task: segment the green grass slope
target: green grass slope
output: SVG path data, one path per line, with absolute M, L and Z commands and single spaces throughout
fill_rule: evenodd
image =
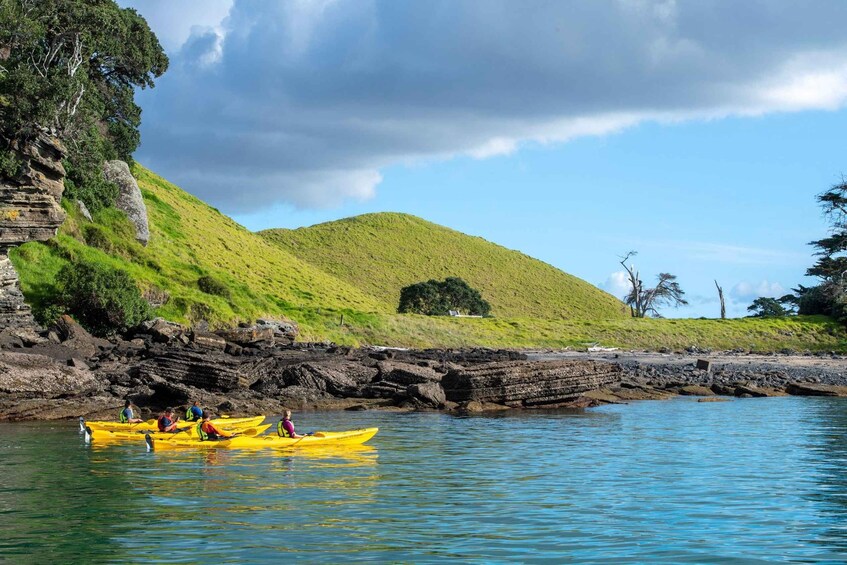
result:
M 268 240 L 294 255 L 377 298 L 388 311 L 396 311 L 401 288 L 413 283 L 452 276 L 460 277 L 477 289 L 491 305 L 493 316 L 547 319 L 611 319 L 629 316 L 629 312 L 619 300 L 582 280 L 541 261 L 477 237 L 473 237 L 410 215 L 395 213 L 369 214 L 294 230 L 276 229 L 259 232 Z
M 309 264 L 251 232 L 196 198 L 140 166 L 132 170 L 138 181 L 147 207 L 151 233 L 149 245 L 145 248 L 133 240 L 134 229 L 119 210 L 105 210 L 88 223 L 73 206 L 64 203 L 69 216 L 55 240 L 45 243 L 29 243 L 13 251 L 12 259 L 21 276 L 22 288 L 28 299 L 37 307 L 53 295 L 55 276 L 64 264 L 82 259 L 101 262 L 128 271 L 147 296 L 168 298 L 156 313 L 170 319 L 184 322 L 205 319 L 218 326 L 265 315 L 291 315 L 303 309 L 372 311 L 380 309 L 379 303 L 359 290 Z M 229 299 L 204 293 L 197 286 L 198 277 L 210 275 L 224 283 L 231 290 Z

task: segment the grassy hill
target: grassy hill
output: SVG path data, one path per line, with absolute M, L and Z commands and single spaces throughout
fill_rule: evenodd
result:
M 292 315 L 300 310 L 377 311 L 382 306 L 371 297 L 259 237 L 196 198 L 137 165 L 133 171 L 139 183 L 148 211 L 151 233 L 149 245 L 145 248 L 134 240 L 134 229 L 120 211 L 109 209 L 96 215 L 93 222 L 87 222 L 73 205 L 64 204 L 69 216 L 56 239 L 46 243 L 29 243 L 13 251 L 12 259 L 21 276 L 22 288 L 29 301 L 37 307 L 47 301 L 55 291 L 53 287 L 56 274 L 68 262 L 84 259 L 102 262 L 129 272 L 146 295 L 166 302 L 156 312 L 167 318 L 184 322 L 207 319 L 214 325 L 228 324 L 265 315 Z M 197 286 L 198 278 L 208 274 L 224 283 L 230 291 L 229 299 L 204 293 Z
M 371 344 L 416 347 L 451 347 L 474 346 L 537 348 L 579 347 L 591 342 L 620 347 L 680 349 L 692 345 L 711 348 L 847 350 L 847 334 L 829 318 L 714 320 L 638 320 L 620 316 L 620 303 L 586 283 L 521 254 L 409 216 L 395 214 L 367 216 L 301 230 L 261 235 L 252 233 L 204 203 L 138 165 L 133 169 L 147 205 L 151 231 L 149 247 L 135 243 L 134 229 L 120 211 L 104 210 L 89 223 L 70 202 L 63 203 L 69 216 L 56 238 L 46 243 L 32 242 L 11 251 L 27 300 L 37 308 L 47 305 L 55 292 L 55 276 L 64 265 L 82 260 L 99 262 L 128 271 L 162 317 L 186 323 L 204 319 L 215 325 L 227 325 L 264 316 L 285 316 L 299 322 L 302 341 L 328 340 L 349 345 Z M 495 309 L 496 318 L 482 319 L 396 315 L 396 290 L 405 283 L 457 273 L 482 290 Z M 204 293 L 198 286 L 198 279 L 209 274 L 226 286 L 229 297 Z M 355 271 L 355 264 L 378 264 L 366 274 Z M 415 260 L 403 257 L 415 249 Z M 437 258 L 420 255 L 422 249 Z
M 628 317 L 630 313 L 619 300 L 580 279 L 526 255 L 407 214 L 380 213 L 369 214 L 294 230 L 274 229 L 259 233 L 286 251 L 375 297 L 390 311 L 396 311 L 401 288 L 422 281 L 458 276 L 478 290 L 491 305 L 493 316 L 547 319 L 610 319 Z

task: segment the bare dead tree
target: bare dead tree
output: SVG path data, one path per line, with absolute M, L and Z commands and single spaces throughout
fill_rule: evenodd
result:
M 726 319 L 725 301 L 722 287 L 718 283 L 715 279 L 715 284 L 717 288 L 720 304 L 720 313 L 721 319 Z
M 631 288 L 624 300 L 630 306 L 632 317 L 644 318 L 649 314 L 655 317 L 661 317 L 657 309 L 662 306 L 671 306 L 676 307 L 689 304 L 683 297 L 684 293 L 676 280 L 677 276 L 667 273 L 660 273 L 657 277 L 658 281 L 655 287 L 646 289 L 638 271 L 633 264 L 627 265 L 626 261 L 638 254 L 636 251 L 630 251 L 622 257 L 620 263 L 627 273 Z

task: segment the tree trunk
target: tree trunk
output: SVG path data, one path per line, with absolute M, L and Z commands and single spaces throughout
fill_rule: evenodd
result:
M 721 319 L 726 319 L 726 315 L 725 304 L 724 296 L 722 288 L 715 279 L 715 285 L 716 285 L 720 302 L 720 311 Z

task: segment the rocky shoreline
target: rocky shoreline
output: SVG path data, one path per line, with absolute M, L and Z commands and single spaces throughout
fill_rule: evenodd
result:
M 847 358 L 836 354 L 757 355 L 740 352 L 531 352 L 479 349 L 441 350 L 412 350 L 381 348 L 348 348 L 330 344 L 295 343 L 297 326 L 285 320 L 261 320 L 252 325 L 213 332 L 204 327 L 186 328 L 157 318 L 127 335 L 106 340 L 95 338 L 67 316 L 47 330 L 9 329 L 0 332 L 0 420 L 91 418 L 114 418 L 127 397 L 140 407 L 142 417 L 151 417 L 167 406 L 181 407 L 195 400 L 217 412 L 238 415 L 279 412 L 285 407 L 301 410 L 323 409 L 446 410 L 462 413 L 521 408 L 578 407 L 688 395 L 711 401 L 723 397 L 751 397 L 793 395 L 847 396 Z

